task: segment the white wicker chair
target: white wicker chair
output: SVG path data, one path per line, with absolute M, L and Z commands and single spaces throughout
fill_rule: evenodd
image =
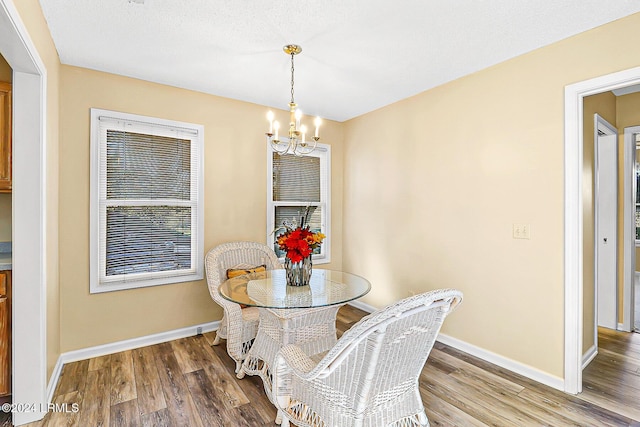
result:
M 236 363 L 236 374 L 240 369 L 241 365 L 256 335 L 259 318 L 259 310 L 254 307 L 247 307 L 243 308 L 239 305 L 223 298 L 218 291 L 219 285 L 227 279 L 227 269 L 246 269 L 265 264 L 267 270 L 277 269 L 282 267 L 274 251 L 264 244 L 253 242 L 230 242 L 219 245 L 210 250 L 205 258 L 208 286 L 212 299 L 223 308 L 224 313 L 213 344 L 218 345 L 221 339 L 227 339 L 227 352 Z
M 320 362 L 316 363 L 294 344 L 283 347 L 277 355 L 273 379 L 273 391 L 279 413 L 283 416 L 282 425 L 288 427 L 290 421 L 298 426 L 313 427 L 334 427 L 429 426 L 428 421 L 419 391 L 418 380 L 444 319 L 462 301 L 462 292 L 451 289 L 433 291 L 407 298 L 367 316 L 348 330 Z

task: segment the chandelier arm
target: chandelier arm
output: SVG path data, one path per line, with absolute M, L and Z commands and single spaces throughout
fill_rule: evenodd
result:
M 283 155 L 290 151 L 291 143 L 290 141 L 286 143 L 284 149 L 278 149 L 279 145 L 285 141 L 277 140 L 277 141 L 272 138 L 269 138 L 269 140 L 272 150 L 279 154 L 279 155 Z
M 317 145 L 317 139 L 313 138 L 312 143 L 305 143 L 304 145 L 300 144 L 297 145 L 296 150 L 301 154 L 299 155 L 304 155 L 309 154 L 314 151 Z

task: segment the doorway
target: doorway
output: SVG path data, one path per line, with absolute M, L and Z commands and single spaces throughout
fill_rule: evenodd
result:
M 583 99 L 588 96 L 629 86 L 640 84 L 640 67 L 631 69 L 572 84 L 565 87 L 565 99 L 564 178 L 564 193 L 565 197 L 564 228 L 564 295 L 565 311 L 564 356 L 564 388 L 567 393 L 576 394 L 582 392 L 583 320 L 583 258 L 584 244 L 582 236 L 584 224 L 583 213 L 583 132 Z
M 12 294 L 13 314 L 12 318 L 13 338 L 13 376 L 12 393 L 13 401 L 33 405 L 34 411 L 13 412 L 13 425 L 20 425 L 41 419 L 47 411 L 46 293 L 45 286 L 47 276 L 46 265 L 46 169 L 46 94 L 47 88 L 46 69 L 14 5 L 12 0 L 0 0 L 0 52 L 13 70 L 13 151 L 12 234 L 13 238 L 12 259 L 12 279 L 15 286 Z

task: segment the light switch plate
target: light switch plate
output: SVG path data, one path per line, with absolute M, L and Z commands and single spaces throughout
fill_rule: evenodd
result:
M 516 239 L 531 239 L 531 228 L 530 224 L 518 223 L 513 223 L 513 238 Z

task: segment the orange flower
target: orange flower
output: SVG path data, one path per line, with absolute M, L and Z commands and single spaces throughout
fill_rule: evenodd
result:
M 317 248 L 322 242 L 325 237 L 325 235 L 319 232 L 315 233 L 311 232 L 308 227 L 298 227 L 294 229 L 287 229 L 287 231 L 278 237 L 277 242 L 280 249 L 285 252 L 287 257 L 293 262 L 298 262 L 312 254 L 313 250 Z

